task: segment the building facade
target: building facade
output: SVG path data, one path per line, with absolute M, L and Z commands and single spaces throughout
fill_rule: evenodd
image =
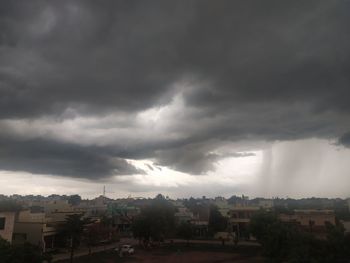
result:
M 4 212 L 0 212 L 0 237 L 11 243 L 12 242 L 12 238 L 15 222 L 16 216 L 16 212 L 6 211 L 2 211 Z

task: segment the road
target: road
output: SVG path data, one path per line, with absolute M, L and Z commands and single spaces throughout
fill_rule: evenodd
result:
M 115 243 L 102 246 L 94 247 L 91 248 L 91 253 L 96 253 L 112 249 L 118 246 L 121 243 L 117 242 L 119 243 Z M 67 252 L 54 255 L 52 261 L 53 262 L 61 261 L 66 260 L 70 258 L 70 254 L 68 250 Z M 89 254 L 89 249 L 86 247 L 82 248 L 79 248 L 74 251 L 74 258 L 75 258 L 87 255 Z
M 121 244 L 127 244 L 136 245 L 138 244 L 138 240 L 131 238 L 123 238 L 119 242 L 102 246 L 94 247 L 92 247 L 91 252 L 92 253 L 96 253 L 112 249 L 120 245 Z M 211 244 L 215 245 L 216 244 L 220 245 L 222 241 L 214 240 L 190 240 L 191 245 L 192 244 Z M 54 255 L 53 258 L 52 262 L 54 262 L 66 260 L 70 258 L 70 254 L 68 250 L 67 252 Z M 86 247 L 82 248 L 79 248 L 75 250 L 74 254 L 74 258 L 84 256 L 89 254 L 89 249 Z M 240 246 L 260 246 L 259 244 L 255 242 L 241 241 L 237 244 Z M 188 241 L 181 239 L 173 239 L 174 244 L 175 243 L 185 243 Z M 225 246 L 233 246 L 233 242 L 227 242 L 226 241 Z M 167 240 L 166 243 L 170 243 L 170 240 Z

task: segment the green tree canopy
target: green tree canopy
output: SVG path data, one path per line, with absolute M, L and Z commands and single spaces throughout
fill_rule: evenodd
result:
M 182 222 L 178 227 L 177 230 L 177 234 L 179 237 L 184 239 L 188 241 L 193 238 L 193 225 L 190 223 L 186 222 Z
M 83 214 L 74 214 L 68 216 L 64 225 L 63 224 L 62 232 L 68 239 L 70 243 L 69 245 L 71 249 L 71 253 L 70 262 L 73 262 L 73 259 L 74 249 L 80 245 L 81 238 L 82 238 L 85 226 L 91 222 L 89 219 L 83 219 Z
M 217 206 L 213 205 L 210 206 L 209 217 L 209 225 L 208 225 L 210 232 L 215 233 L 215 232 L 226 231 L 227 227 L 227 218 L 222 215 L 219 211 Z
M 251 219 L 250 226 L 250 230 L 261 244 L 263 249 L 264 255 L 272 262 L 300 262 L 311 263 L 322 262 L 326 263 L 345 262 L 349 262 L 350 256 L 350 236 L 345 235 L 343 227 L 339 224 L 335 225 L 327 224 L 326 230 L 327 232 L 327 240 L 317 238 L 311 233 L 303 230 L 296 225 L 281 222 L 272 212 L 260 212 Z
M 140 216 L 136 217 L 133 223 L 133 231 L 134 237 L 141 239 L 149 240 L 151 238 L 154 240 L 159 240 L 167 236 L 174 230 L 175 226 L 175 213 L 176 209 L 171 203 L 162 196 L 158 195 L 149 205 L 144 207 L 141 211 Z

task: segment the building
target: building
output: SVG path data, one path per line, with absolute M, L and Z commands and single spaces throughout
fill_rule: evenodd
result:
M 59 233 L 59 229 L 65 222 L 68 216 L 76 214 L 81 214 L 84 212 L 75 209 L 65 201 L 51 201 L 47 202 L 31 203 L 34 204 L 38 204 L 19 212 L 14 224 L 12 239 L 13 244 L 21 244 L 28 242 L 34 245 L 40 246 L 44 252 L 49 249 L 53 249 L 56 245 L 56 239 Z
M 260 209 L 261 208 L 257 207 L 241 206 L 243 207 L 235 207 L 230 210 L 228 214 L 229 217 L 228 222 L 230 229 L 231 227 L 231 232 L 236 233 L 237 237 L 239 238 L 250 239 L 254 238 L 249 234 L 248 227 L 251 219 L 254 214 L 260 210 Z
M 188 209 L 185 207 L 179 207 L 178 206 L 177 211 L 175 214 L 175 219 L 177 224 L 179 224 L 185 222 L 190 222 L 194 217 L 193 213 Z
M 55 227 L 51 225 L 52 219 L 46 217 L 45 213 L 37 210 L 24 210 L 19 212 L 18 217 L 14 224 L 14 228 L 12 238 L 12 244 L 22 244 L 28 242 L 34 245 L 40 246 L 44 252 L 48 249 L 54 248 L 55 238 L 57 231 Z
M 267 209 L 267 210 L 273 208 L 274 204 L 273 200 L 271 199 L 262 199 L 258 201 L 258 205 L 260 208 Z
M 133 206 L 125 204 L 115 203 L 112 203 L 108 204 L 108 211 L 107 209 L 109 216 L 112 218 L 113 224 L 116 228 L 117 227 L 119 234 L 123 236 L 131 236 L 132 234 L 132 223 L 135 217 L 140 214 L 140 208 Z
M 212 203 L 213 204 L 218 208 L 218 210 L 222 216 L 227 217 L 229 213 L 229 211 L 235 206 L 233 205 L 228 203 L 228 202 L 225 198 L 221 197 L 216 197 Z
M 334 225 L 335 223 L 335 215 L 333 210 L 316 210 L 310 209 L 308 210 L 294 210 L 294 214 L 281 214 L 280 217 L 281 221 L 286 222 L 294 222 L 301 226 L 305 227 L 314 226 L 316 227 L 321 226 L 325 226 L 326 222 L 330 223 Z
M 7 211 L 3 211 L 1 212 L 0 213 L 0 237 L 6 240 L 11 243 L 12 241 L 12 237 L 15 223 L 16 213 L 17 212 Z
M 203 220 L 193 219 L 189 222 L 192 224 L 193 228 L 193 233 L 196 238 L 204 238 L 208 236 L 208 222 L 207 220 Z
M 290 214 L 281 214 L 279 217 L 282 222 L 294 224 L 298 226 L 303 230 L 309 232 L 313 234 L 319 238 L 326 238 L 326 227 L 327 223 L 335 225 L 335 215 L 333 210 L 323 210 L 310 209 L 306 210 L 294 210 L 294 213 Z

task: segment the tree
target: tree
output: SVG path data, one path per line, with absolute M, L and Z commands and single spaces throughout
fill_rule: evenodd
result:
M 142 214 L 140 215 L 134 219 L 132 226 L 132 231 L 135 238 L 138 238 L 140 243 L 141 243 L 142 238 L 144 241 L 148 241 L 150 239 L 151 235 L 151 224 L 152 226 L 151 218 L 149 218 L 145 215 Z
M 258 241 L 262 241 L 268 234 L 269 229 L 268 227 L 272 225 L 277 223 L 278 221 L 277 217 L 275 213 L 269 212 L 260 211 L 253 216 L 250 223 L 249 228 L 250 232 L 256 237 Z
M 112 226 L 112 222 L 110 218 L 106 217 L 102 217 L 100 222 L 91 222 L 86 228 L 84 232 L 84 238 L 89 248 L 89 255 L 91 251 L 91 246 L 102 242 L 111 241 L 115 240 L 117 238 L 117 234 L 116 229 Z
M 69 241 L 69 245 L 71 250 L 70 253 L 70 262 L 73 262 L 74 252 L 75 248 L 79 246 L 84 229 L 85 225 L 91 222 L 90 221 L 89 219 L 82 219 L 83 214 L 72 214 L 74 215 L 69 215 L 66 219 L 66 221 L 63 227 L 63 233 L 68 237 Z
M 0 237 L 0 257 L 3 263 L 4 262 L 10 262 L 11 256 L 12 255 L 11 246 L 9 242 L 4 239 Z
M 213 205 L 211 207 L 210 205 L 209 218 L 209 225 L 208 223 L 209 231 L 212 233 L 220 232 L 221 231 L 225 231 L 227 228 L 227 218 L 224 217 L 219 211 L 217 206 Z
M 12 245 L 8 242 L 0 237 L 0 257 L 1 263 L 36 263 L 41 262 L 47 257 L 46 255 L 42 255 L 41 250 L 38 246 L 35 246 L 31 244 L 27 243 L 19 245 Z
M 335 225 L 327 224 L 327 240 L 318 239 L 310 232 L 304 231 L 296 225 L 283 223 L 272 213 L 260 212 L 251 219 L 250 226 L 250 230 L 261 244 L 262 246 L 264 255 L 269 258 L 271 262 L 303 262 L 307 263 L 320 262 L 328 263 L 339 262 L 349 262 L 350 255 L 349 253 L 350 249 L 348 239 L 344 234 L 344 230 L 341 225 Z
M 132 227 L 134 237 L 148 241 L 151 239 L 155 241 L 159 241 L 170 234 L 174 230 L 175 226 L 175 207 L 167 200 L 161 195 L 158 195 L 150 204 L 142 209 L 140 215 L 134 219 Z
M 191 224 L 187 222 L 182 222 L 178 227 L 177 232 L 178 236 L 186 240 L 187 241 L 187 245 L 189 244 L 189 240 L 192 239 L 193 235 L 193 228 L 192 224 Z
M 41 249 L 37 246 L 28 243 L 24 243 L 26 244 L 12 246 L 12 259 L 11 263 L 24 263 L 22 262 L 29 263 L 38 263 L 43 261 L 44 257 L 41 252 Z
M 346 235 L 344 226 L 339 222 L 336 223 L 336 225 L 332 225 L 332 224 L 328 222 L 326 223 L 327 233 L 327 244 L 326 248 L 328 252 L 330 262 L 331 261 L 336 262 L 340 262 L 346 258 L 350 259 L 350 234 Z

